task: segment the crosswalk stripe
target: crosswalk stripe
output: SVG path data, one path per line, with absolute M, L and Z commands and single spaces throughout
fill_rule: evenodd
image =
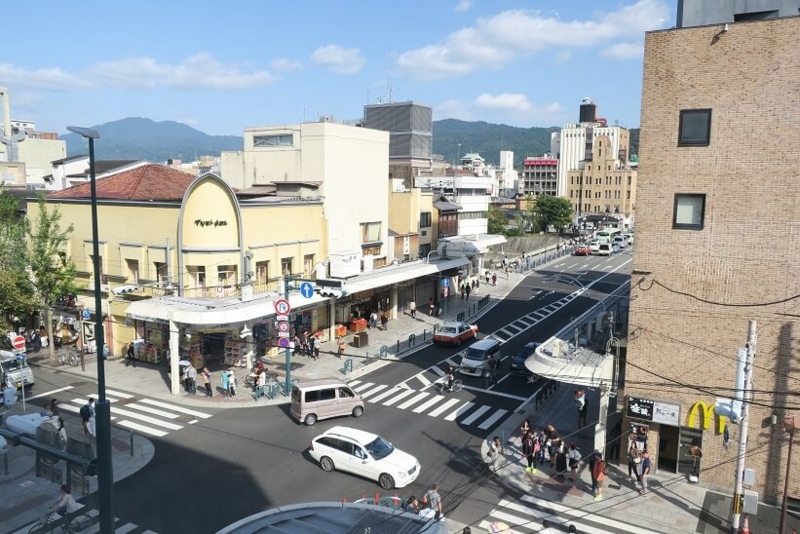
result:
M 368 391 L 359 392 L 363 400 L 383 390 L 389 386 L 386 385 L 378 385 Z
M 378 395 L 372 398 L 368 399 L 370 403 L 371 401 L 376 403 L 404 389 L 405 388 L 399 387 L 395 387 L 390 389 L 389 389 Z
M 87 395 L 87 398 L 93 398 L 96 402 L 99 401 L 99 395 L 95 393 L 94 393 Z M 118 402 L 116 401 L 120 400 L 113 396 L 108 396 L 107 394 L 106 399 L 111 403 Z M 77 402 L 81 404 L 81 405 L 86 403 L 86 399 L 78 399 Z
M 156 415 L 170 419 L 176 419 L 181 416 L 176 414 L 156 409 L 142 404 L 138 402 L 134 402 L 132 403 L 126 404 L 126 407 L 139 409 L 153 415 Z
M 136 524 L 128 523 L 120 527 L 115 530 L 115 534 L 126 534 L 138 528 Z
M 409 389 L 407 390 L 399 391 L 398 394 L 393 397 L 387 401 L 382 404 L 385 406 L 391 406 L 398 402 L 409 395 L 410 395 L 416 391 Z
M 158 437 L 163 437 L 169 433 L 155 429 L 126 420 L 124 420 L 117 423 L 121 426 L 134 430 Z
M 352 388 L 354 388 L 354 387 L 362 382 L 361 380 L 352 380 L 346 383 Z
M 358 386 L 353 388 L 356 392 L 360 393 L 365 390 L 374 385 L 374 383 L 368 382 L 367 383 L 363 383 Z
M 543 508 L 550 509 L 561 516 L 568 516 L 605 525 L 632 534 L 656 534 L 658 532 L 619 521 L 596 514 L 589 515 L 589 512 L 577 510 L 571 508 L 557 503 L 536 498 L 529 495 L 523 495 L 520 499 L 526 502 Z M 501 501 L 500 506 L 504 508 L 508 508 L 513 510 L 518 507 L 529 510 L 529 508 L 510 501 Z M 608 531 L 595 529 L 594 532 L 604 533 Z M 581 532 L 582 530 L 587 527 L 581 527 Z M 587 528 L 586 532 L 590 532 Z
M 426 387 L 430 386 L 432 382 L 425 377 L 425 376 L 421 374 L 416 377 L 422 382 L 424 386 L 425 387 Z
M 415 404 L 425 398 L 429 396 L 429 393 L 423 392 L 415 396 L 411 399 L 398 406 L 399 409 L 405 409 Z
M 456 410 L 446 416 L 444 419 L 448 421 L 453 421 L 472 407 L 475 404 L 472 402 L 467 402 Z
M 456 363 L 453 359 L 449 358 L 445 360 L 447 364 L 454 367 L 458 367 L 458 363 Z
M 134 397 L 133 395 L 128 394 L 120 392 L 113 390 L 106 389 L 106 394 L 125 399 L 130 399 Z
M 449 400 L 445 403 L 439 407 L 427 414 L 432 417 L 436 417 L 443 413 L 454 405 L 459 402 L 459 399 L 454 398 Z
M 184 427 L 183 426 L 167 422 L 134 412 L 116 407 L 112 407 L 112 413 L 123 416 L 135 419 L 154 425 L 169 429 L 170 430 L 178 430 Z
M 482 405 L 474 412 L 467 418 L 460 422 L 460 424 L 465 425 L 470 425 L 474 422 L 486 412 L 492 408 L 487 405 Z
M 160 407 L 198 417 L 204 419 L 212 417 L 212 415 L 178 406 L 176 406 L 166 403 L 154 400 L 148 399 L 142 399 L 141 402 L 151 405 Z
M 48 397 L 53 394 L 68 390 L 73 389 L 73 386 L 64 386 L 66 387 L 59 388 L 35 395 L 31 396 L 26 396 L 26 401 L 29 401 L 44 397 Z
M 70 404 L 66 403 L 62 403 L 59 405 L 61 410 L 67 411 L 71 413 L 79 414 L 80 410 L 80 407 L 74 406 Z M 113 421 L 117 418 L 111 416 L 111 420 Z
M 415 408 L 412 411 L 416 413 L 420 413 L 426 410 L 437 403 L 442 401 L 446 397 L 439 395 L 435 395 L 426 402 Z
M 507 413 L 508 411 L 504 409 L 497 409 L 495 413 L 479 425 L 478 428 L 482 430 L 485 430 L 489 428 Z

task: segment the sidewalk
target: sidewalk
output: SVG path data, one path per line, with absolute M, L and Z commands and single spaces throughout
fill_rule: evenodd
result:
M 506 274 L 498 271 L 497 286 L 488 286 L 484 283 L 465 300 L 455 291 L 449 298 L 439 317 L 431 317 L 421 304 L 414 319 L 404 312 L 389 322 L 386 330 L 378 329 L 367 330 L 368 346 L 359 348 L 348 344 L 343 357 L 338 359 L 336 339 L 322 343 L 320 359 L 316 361 L 307 357 L 293 354 L 291 366 L 291 378 L 300 380 L 327 377 L 339 377 L 347 381 L 388 362 L 399 359 L 430 345 L 434 327 L 449 321 L 475 322 L 500 302 L 531 271 L 569 253 L 563 246 L 558 254 L 553 246 L 531 254 L 530 269 Z M 262 406 L 266 404 L 284 404 L 289 398 L 279 394 L 273 400 L 262 397 L 257 401 L 253 401 L 251 389 L 244 386 L 247 370 L 239 368 L 234 369 L 240 385 L 235 399 L 222 397 L 219 387 L 219 373 L 213 373 L 214 396 L 209 398 L 204 395 L 200 383 L 196 394 L 171 395 L 169 388 L 169 374 L 166 366 L 137 362 L 137 367 L 127 366 L 124 358 L 111 358 L 105 362 L 106 387 L 136 393 L 140 395 L 190 406 L 226 408 Z M 97 381 L 96 355 L 85 355 L 85 372 L 79 366 L 59 365 L 57 371 Z M 280 351 L 266 366 L 278 373 L 279 381 L 285 378 L 286 368 L 284 351 Z M 40 353 L 28 356 L 31 367 L 50 367 L 48 349 L 43 349 Z M 386 347 L 384 357 L 378 358 L 382 347 Z M 342 372 L 349 360 L 347 372 Z M 347 335 L 347 341 L 352 340 L 352 335 Z
M 7 463 L 0 457 L 0 523 L 3 532 L 15 532 L 37 520 L 49 508 L 54 504 L 59 496 L 60 485 L 66 482 L 66 462 L 60 461 L 53 466 L 61 473 L 61 477 L 54 480 L 35 476 L 36 451 L 23 445 L 13 446 L 9 445 L 7 449 Z M 112 426 L 111 432 L 113 449 L 112 455 L 114 482 L 118 482 L 145 467 L 154 456 L 154 448 L 152 442 L 137 434 Z M 79 431 L 80 419 L 77 415 L 61 413 L 69 436 Z M 5 412 L 5 417 L 23 413 L 21 399 L 13 407 Z M 88 494 L 95 493 L 98 489 L 98 481 L 96 477 L 88 477 Z M 73 489 L 73 496 L 77 501 L 85 497 Z M 31 404 L 28 404 L 28 413 L 32 413 Z M 4 466 L 9 467 L 6 473 Z M 82 510 L 88 514 L 90 510 Z
M 565 529 L 570 524 L 575 524 L 580 533 L 582 522 L 605 525 L 625 532 L 624 524 L 635 525 L 644 533 L 717 533 L 729 531 L 732 493 L 721 493 L 700 484 L 689 483 L 685 475 L 670 473 L 651 474 L 648 480 L 649 494 L 641 496 L 638 486 L 628 478 L 624 447 L 627 435 L 622 436 L 621 464 L 611 461 L 602 500 L 595 501 L 591 492 L 591 477 L 586 462 L 593 449 L 594 428 L 590 409 L 589 426 L 579 432 L 577 410 L 573 402 L 575 388 L 564 382 L 550 391 L 548 397 L 538 406 L 526 406 L 504 422 L 496 433 L 503 438 L 505 453 L 499 471 L 487 482 L 505 491 L 512 487 L 527 494 L 515 502 L 501 501 L 496 512 L 501 516 L 508 514 L 524 520 L 514 532 L 536 531 L 538 522 L 545 519 Z M 531 427 L 537 432 L 552 423 L 565 443 L 575 442 L 583 458 L 574 482 L 569 482 L 569 472 L 562 481 L 555 477 L 556 472 L 547 459 L 535 474 L 525 473 L 526 462 L 522 460 L 519 430 L 524 419 L 530 419 Z M 780 509 L 759 503 L 758 517 L 749 516 L 750 531 L 761 534 L 778 532 Z M 598 392 L 589 391 L 587 400 L 596 413 Z M 518 504 L 536 510 L 535 515 L 525 517 L 520 513 Z M 800 521 L 790 515 L 788 521 L 789 531 L 800 526 Z M 481 456 L 486 458 L 489 443 L 483 442 Z

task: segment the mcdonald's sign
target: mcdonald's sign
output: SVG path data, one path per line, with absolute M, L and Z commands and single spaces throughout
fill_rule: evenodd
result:
M 709 429 L 712 425 L 712 419 L 714 416 L 714 405 L 709 406 L 706 402 L 701 400 L 694 403 L 689 411 L 687 424 L 689 427 L 698 428 L 704 431 Z M 723 434 L 725 429 L 725 417 L 717 415 L 716 418 L 717 423 L 716 430 L 716 434 Z M 702 416 L 698 423 L 698 417 L 702 411 Z

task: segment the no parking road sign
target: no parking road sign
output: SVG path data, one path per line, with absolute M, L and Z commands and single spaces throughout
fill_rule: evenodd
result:
M 274 306 L 275 310 L 278 315 L 288 315 L 291 311 L 291 307 L 289 302 L 285 299 L 279 299 L 275 301 Z
M 289 338 L 286 338 L 282 337 L 278 339 L 278 343 L 279 347 L 284 348 L 289 348 L 290 346 L 290 342 Z

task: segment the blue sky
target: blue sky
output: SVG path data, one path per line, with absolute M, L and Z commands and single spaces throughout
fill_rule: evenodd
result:
M 414 100 L 434 107 L 434 119 L 455 118 L 521 126 L 559 126 L 576 120 L 580 99 L 589 96 L 599 105 L 599 115 L 629 128 L 639 124 L 644 31 L 674 26 L 675 0 L 419 0 L 385 1 L 330 0 L 193 2 L 140 0 L 135 2 L 84 0 L 80 2 L 11 1 L 2 9 L 5 21 L 14 21 L 0 57 L 0 86 L 9 87 L 13 119 L 36 121 L 38 130 L 64 133 L 66 124 L 91 126 L 131 116 L 184 122 L 207 133 L 241 135 L 244 127 L 296 123 L 328 114 L 343 120 L 361 117 L 365 103 L 388 102 L 390 86 L 392 101 Z

